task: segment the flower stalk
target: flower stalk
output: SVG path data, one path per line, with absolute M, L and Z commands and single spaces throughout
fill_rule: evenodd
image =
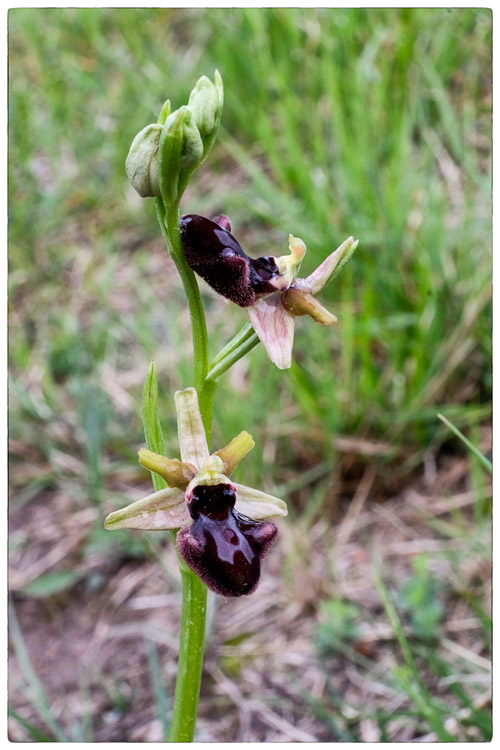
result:
M 194 572 L 188 567 L 182 559 L 178 556 L 182 587 L 182 605 L 178 668 L 171 725 L 169 738 L 169 742 L 192 742 L 194 737 L 203 663 L 206 618 L 207 588 Z M 152 361 L 145 383 L 143 397 L 143 418 L 147 448 L 157 454 L 164 455 L 165 450 L 163 437 L 157 411 L 158 387 L 155 365 Z M 160 490 L 167 487 L 166 481 L 157 473 L 152 471 L 151 475 L 155 489 Z M 170 534 L 175 546 L 177 532 L 172 530 Z
M 182 590 L 182 608 L 178 665 L 172 719 L 169 738 L 169 742 L 192 742 L 194 738 L 203 664 L 207 598 L 207 587 L 179 556 Z M 189 308 L 192 331 L 193 353 L 193 381 L 199 394 L 200 410 L 208 442 L 210 441 L 213 404 L 217 382 L 206 380 L 209 358 L 206 319 L 196 277 L 185 261 L 181 242 L 179 225 L 180 215 L 178 203 L 166 209 L 161 198 L 156 198 L 157 215 L 161 230 L 182 282 Z M 148 449 L 164 455 L 164 446 L 157 450 L 148 444 Z M 177 533 L 173 533 L 174 541 Z

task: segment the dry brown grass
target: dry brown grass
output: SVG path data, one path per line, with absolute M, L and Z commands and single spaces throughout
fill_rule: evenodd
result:
M 389 717 L 386 730 L 391 741 L 435 741 L 433 733 L 423 732 L 419 718 L 399 717 L 397 711 L 408 706 L 408 697 L 386 679 L 402 658 L 373 581 L 374 564 L 380 565 L 387 587 L 395 589 L 411 575 L 411 560 L 417 555 L 427 552 L 433 574 L 440 580 L 446 607 L 436 649 L 471 691 L 476 707 L 486 707 L 490 698 L 490 661 L 484 648 L 481 622 L 461 594 L 465 589 L 479 596 L 488 610 L 490 598 L 490 564 L 483 551 L 471 556 L 466 535 L 448 533 L 459 517 L 466 520 L 478 498 L 469 485 L 469 461 L 450 457 L 441 461 L 436 476 L 422 477 L 395 497 L 382 502 L 373 491 L 374 472 L 368 468 L 343 518 L 334 527 L 327 518 L 316 522 L 307 530 L 302 521 L 280 522 L 280 541 L 268 556 L 261 584 L 254 595 L 230 601 L 210 596 L 208 635 L 197 735 L 198 741 L 310 742 L 336 740 L 326 714 L 341 728 L 351 727 L 362 741 L 380 741 L 380 729 L 374 716 L 381 712 Z M 91 715 L 94 741 L 162 741 L 162 726 L 155 712 L 147 654 L 148 642 L 154 642 L 169 699 L 174 689 L 180 615 L 180 592 L 175 555 L 168 538 L 162 542 L 159 561 L 152 549 L 151 559 L 113 558 L 104 550 L 82 556 L 81 547 L 96 520 L 95 508 L 78 508 L 66 492 L 47 492 L 22 509 L 23 523 L 18 525 L 15 512 L 11 522 L 12 547 L 10 584 L 30 660 L 44 687 L 53 712 L 64 728 Z M 363 614 L 358 637 L 339 652 L 320 658 L 314 647 L 314 631 L 321 619 L 320 602 L 338 596 L 357 605 Z M 24 596 L 19 589 L 45 572 L 66 566 L 78 572 L 82 579 L 66 592 L 40 600 Z M 15 652 L 10 655 L 10 700 L 18 713 L 40 727 L 40 720 L 29 701 Z M 456 724 L 458 707 L 447 689 L 453 678 L 440 679 L 429 672 L 422 675 L 431 694 L 450 702 L 446 729 L 462 740 L 474 739 Z M 10 728 L 11 741 L 26 741 L 26 731 L 13 719 Z M 487 528 L 476 547 L 488 549 Z M 88 698 L 81 691 L 82 677 L 89 683 Z M 339 708 L 333 707 L 332 694 L 341 700 Z

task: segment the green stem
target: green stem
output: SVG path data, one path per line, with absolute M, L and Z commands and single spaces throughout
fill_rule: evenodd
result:
M 254 332 L 250 321 L 248 321 L 241 329 L 219 352 L 214 358 L 210 364 L 210 369 L 211 369 L 229 355 L 244 342 L 250 338 Z
M 228 345 L 229 348 L 232 343 L 237 341 L 234 346 L 227 351 L 224 356 L 221 356 L 223 351 L 217 356 L 211 364 L 206 377 L 206 383 L 214 382 L 236 362 L 252 349 L 259 343 L 259 339 L 257 335 L 250 326 L 251 331 L 246 335 L 239 337 L 245 329 L 243 329 Z
M 178 669 L 169 742 L 192 742 L 194 737 L 203 663 L 206 614 L 207 589 L 198 577 L 183 561 L 179 560 L 182 583 L 182 609 Z M 186 262 L 181 240 L 179 222 L 179 206 L 166 208 L 159 197 L 156 202 L 158 220 L 165 240 L 182 281 L 188 304 L 191 319 L 193 348 L 193 379 L 198 395 L 200 410 L 208 442 L 210 441 L 212 414 L 216 383 L 206 379 L 209 361 L 207 325 L 196 276 Z
M 192 742 L 194 737 L 201 681 L 204 650 L 207 592 L 206 587 L 191 569 L 181 560 L 179 560 L 182 584 L 182 613 L 178 665 L 172 720 L 169 738 L 169 742 Z
M 180 214 L 178 205 L 166 208 L 161 198 L 157 198 L 156 202 L 158 219 L 163 236 L 180 276 L 187 299 L 191 319 L 193 348 L 193 366 L 194 386 L 200 395 L 208 368 L 208 335 L 204 311 L 197 281 L 194 273 L 185 260 L 181 239 L 179 222 Z

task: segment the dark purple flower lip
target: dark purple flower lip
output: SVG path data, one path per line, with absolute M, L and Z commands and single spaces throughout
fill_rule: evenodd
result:
M 186 259 L 190 267 L 217 292 L 226 298 L 242 307 L 247 307 L 254 304 L 259 295 L 272 293 L 276 288 L 269 282 L 280 275 L 276 260 L 271 256 L 265 256 L 254 260 L 245 253 L 236 239 L 230 232 L 231 225 L 228 218 L 222 215 L 217 216 L 215 221 L 195 214 L 182 216 L 180 223 L 181 238 Z
M 186 563 L 210 589 L 221 596 L 234 597 L 252 593 L 258 584 L 260 577 L 262 559 L 276 537 L 278 531 L 276 525 L 270 522 L 254 521 L 235 511 L 236 491 L 233 484 L 220 484 L 212 485 L 196 485 L 187 498 L 188 509 L 193 521 L 192 525 L 184 527 L 178 532 L 177 541 L 179 553 Z

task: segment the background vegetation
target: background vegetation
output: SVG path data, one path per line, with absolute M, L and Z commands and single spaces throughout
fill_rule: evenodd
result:
M 198 76 L 221 70 L 226 98 L 219 142 L 183 199 L 185 213 L 228 214 L 243 248 L 256 255 L 283 253 L 289 231 L 307 243 L 306 273 L 350 234 L 361 239 L 354 260 L 321 297 L 340 321 L 326 330 L 303 319 L 298 321 L 292 369 L 279 373 L 259 346 L 226 377 L 215 406 L 214 446 L 247 427 L 258 443 L 238 475 L 288 499 L 290 514 L 260 590 L 245 602 L 215 602 L 200 714 L 199 740 L 482 739 L 489 738 L 489 595 L 490 477 L 436 414 L 444 413 L 485 454 L 490 450 L 491 378 L 491 12 L 483 9 L 15 9 L 9 13 L 9 249 L 11 666 L 12 739 L 159 740 L 165 731 L 175 672 L 177 585 L 168 540 L 102 531 L 104 513 L 142 495 L 150 485 L 135 456 L 143 443 L 139 393 L 151 358 L 159 371 L 164 434 L 172 456 L 177 452 L 172 392 L 190 384 L 189 326 L 180 284 L 160 239 L 152 204 L 135 196 L 124 175 L 124 160 L 134 134 L 156 117 L 165 98 L 182 105 Z M 245 312 L 225 305 L 203 285 L 214 353 L 245 322 Z

